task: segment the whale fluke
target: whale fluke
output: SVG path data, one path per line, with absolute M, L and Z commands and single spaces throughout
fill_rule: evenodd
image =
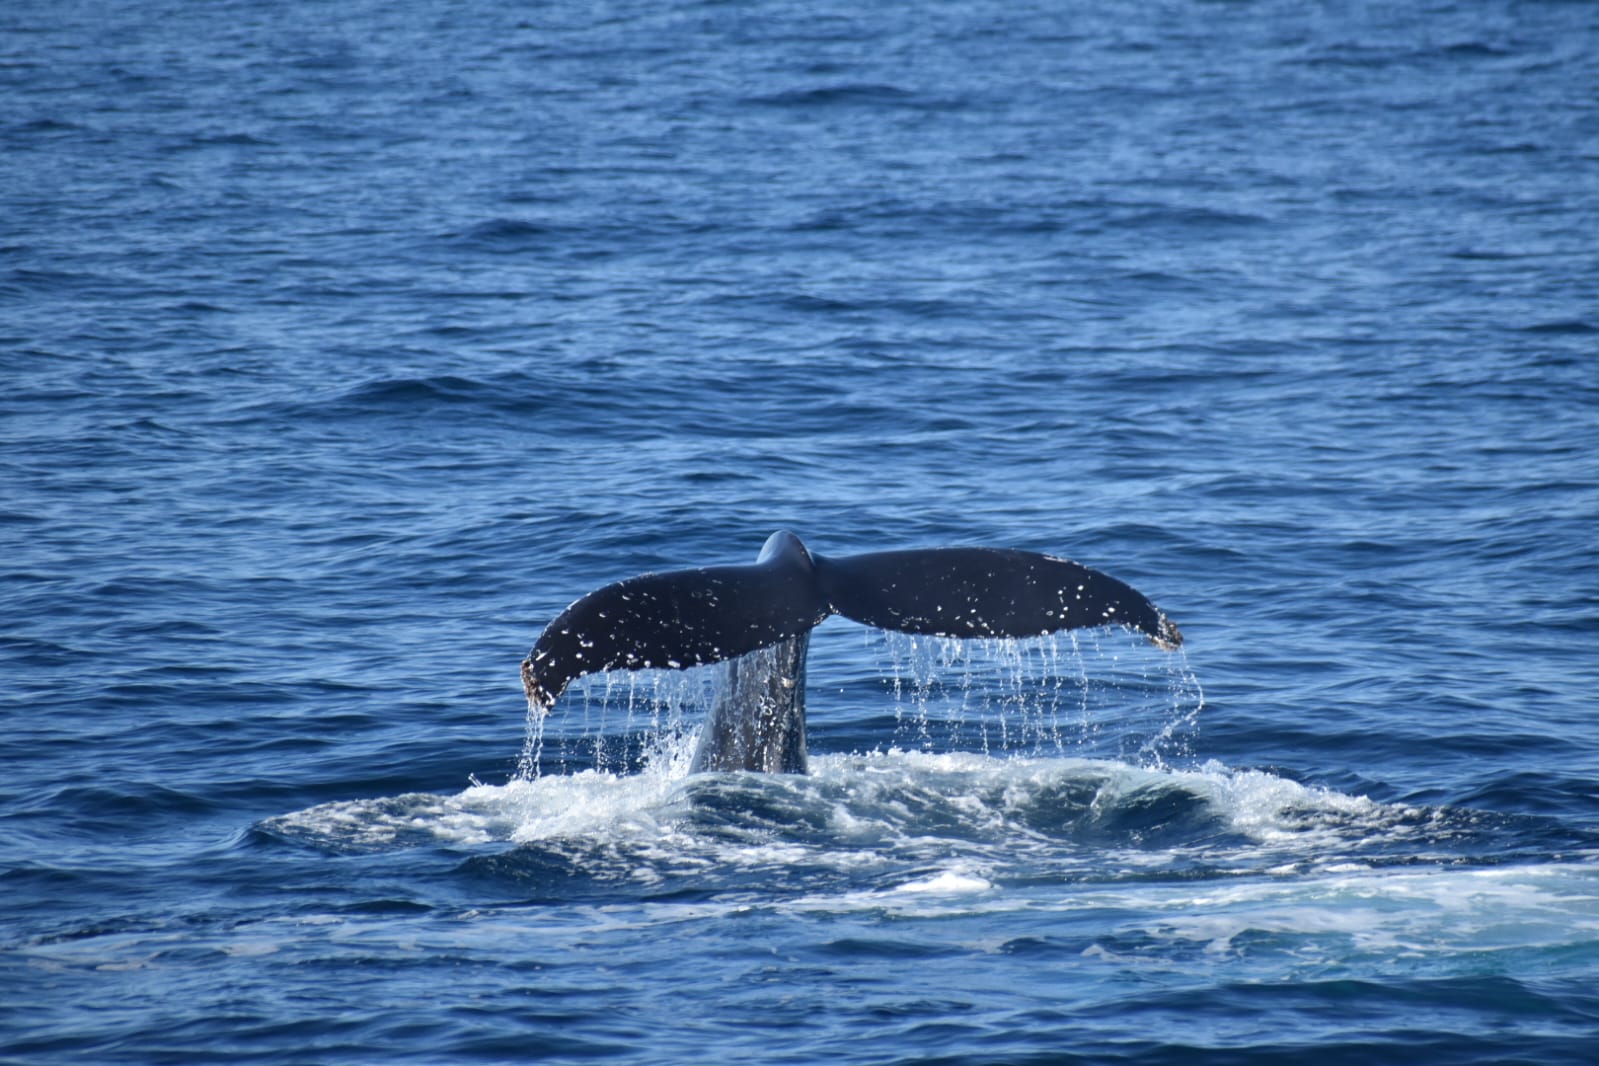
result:
M 834 559 L 816 559 L 823 592 L 833 610 L 846 618 L 879 628 L 958 638 L 1033 636 L 1066 629 L 1120 624 L 1141 632 L 1166 651 L 1181 645 L 1181 633 L 1147 598 L 1119 580 L 1074 562 L 1040 554 L 1008 549 L 953 547 L 879 552 Z
M 571 604 L 547 626 L 522 665 L 527 697 L 548 709 L 572 680 L 590 673 L 616 669 L 685 668 L 733 658 L 811 630 L 832 613 L 823 599 L 810 555 L 796 537 L 773 534 L 755 563 L 640 575 L 597 589 Z
M 573 679 L 614 669 L 683 668 L 734 659 L 766 648 L 762 655 L 736 665 L 707 722 L 693 769 L 804 772 L 804 664 L 810 630 L 834 613 L 877 628 L 957 638 L 1034 636 L 1066 629 L 1118 625 L 1137 630 L 1163 649 L 1175 649 L 1183 641 L 1179 630 L 1148 599 L 1120 580 L 1068 560 L 1012 549 L 954 547 L 877 552 L 837 558 L 813 556 L 792 532 L 772 533 L 755 563 L 641 575 L 602 587 L 574 602 L 547 626 L 521 666 L 528 701 L 548 711 Z

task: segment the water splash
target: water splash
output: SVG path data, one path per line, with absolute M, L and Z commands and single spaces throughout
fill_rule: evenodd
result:
M 1118 881 L 1304 877 L 1397 867 L 1502 864 L 1511 853 L 1540 863 L 1572 856 L 1572 840 L 1551 841 L 1541 823 L 1487 817 L 1478 811 L 1388 804 L 1299 783 L 1261 771 L 1231 769 L 1212 763 L 1188 770 L 1159 769 L 1106 760 L 888 751 L 868 754 L 815 756 L 808 776 L 736 773 L 689 775 L 683 765 L 654 764 L 635 774 L 584 770 L 493 786 L 477 783 L 455 795 L 408 793 L 386 798 L 338 801 L 265 820 L 258 828 L 275 837 L 335 853 L 383 852 L 417 847 L 482 848 L 502 864 L 543 863 L 545 852 L 506 858 L 501 844 L 553 849 L 573 876 L 630 877 L 634 864 L 706 871 L 714 884 L 729 870 L 750 868 L 876 885 L 935 875 L 954 862 L 972 876 L 1012 886 L 1037 880 Z
M 548 718 L 550 709 L 530 693 L 527 699 L 524 746 L 518 760 L 513 780 L 530 781 L 538 777 L 543 752 L 545 724 Z

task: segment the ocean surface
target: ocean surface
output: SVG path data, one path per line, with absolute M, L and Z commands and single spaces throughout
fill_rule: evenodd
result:
M 1248 1063 L 1593 1063 L 1599 1051 L 1599 16 L 1583 2 L 743 2 L 446 3 L 9 0 L 0 10 L 0 1053 L 3 1063 Z M 945 544 L 1003 545 L 1076 558 L 1148 593 L 1188 638 L 1170 655 L 1119 629 L 962 644 L 826 622 L 811 641 L 809 777 L 687 773 L 716 669 L 595 676 L 530 723 L 517 666 L 547 620 L 589 589 L 644 571 L 752 560 L 769 532 L 786 527 L 823 555 Z

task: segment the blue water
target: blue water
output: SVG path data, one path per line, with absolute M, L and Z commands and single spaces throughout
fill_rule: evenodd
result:
M 0 9 L 0 1051 L 3 1062 L 983 1062 L 1586 1062 L 1599 1053 L 1599 21 L 1588 3 L 731 3 L 477 4 L 11 1 Z M 517 664 L 548 619 L 590 588 L 648 569 L 748 561 L 778 527 L 828 554 L 958 542 L 1068 555 L 1146 591 L 1188 637 L 1172 656 L 1117 630 L 968 646 L 876 634 L 835 618 L 813 637 L 809 778 L 686 774 L 686 755 L 714 676 L 609 674 L 572 689 L 545 722 L 527 723 Z

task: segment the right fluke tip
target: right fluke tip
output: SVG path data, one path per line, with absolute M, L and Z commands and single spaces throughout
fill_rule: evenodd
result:
M 1159 622 L 1157 632 L 1151 636 L 1152 641 L 1161 649 L 1167 651 L 1177 650 L 1183 644 L 1183 637 L 1177 626 L 1163 613 L 1158 613 Z

